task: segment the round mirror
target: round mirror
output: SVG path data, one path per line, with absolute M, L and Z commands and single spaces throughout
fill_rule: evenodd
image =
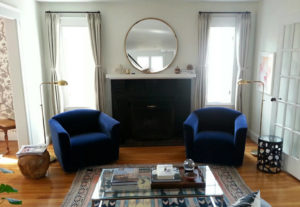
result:
M 175 58 L 177 51 L 177 39 L 176 35 L 174 31 L 167 23 L 162 20 L 154 18 L 147 18 L 139 21 L 134 24 L 129 30 L 126 36 L 125 43 L 125 49 L 126 55 L 130 63 L 137 69 L 143 72 L 148 73 L 156 73 L 168 68 Z

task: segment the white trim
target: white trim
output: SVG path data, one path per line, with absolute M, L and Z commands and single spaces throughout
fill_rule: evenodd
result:
M 11 20 L 15 19 L 19 19 L 20 17 L 20 10 L 18 10 L 18 9 L 11 6 L 7 5 L 3 3 L 0 3 L 0 9 L 1 7 L 0 16 Z
M 24 58 L 21 41 L 20 28 L 20 17 L 21 11 L 11 6 L 1 3 L 0 4 L 0 17 L 4 17 L 4 18 L 15 21 L 17 33 L 16 35 L 17 41 L 13 39 L 12 35 L 8 35 L 7 40 L 15 43 L 13 44 L 8 44 L 8 51 L 14 51 L 13 53 L 9 53 L 8 58 L 9 63 L 10 61 L 11 75 L 11 79 L 13 87 L 13 101 L 15 116 L 16 127 L 16 131 L 18 139 L 18 143 L 20 147 L 25 144 L 30 144 L 32 140 L 32 137 L 30 123 L 28 115 L 30 111 L 26 105 L 26 99 L 24 89 L 23 75 L 22 64 Z
M 281 128 L 291 132 L 295 134 L 300 135 L 300 131 L 294 130 L 293 129 L 282 125 L 283 124 L 275 123 L 274 125 Z
M 158 74 L 106 74 L 106 78 L 109 79 L 116 79 L 120 80 L 125 79 L 189 79 L 196 78 L 196 74 L 166 74 L 160 73 Z
M 38 2 L 77 2 L 81 3 L 94 2 L 104 2 L 108 3 L 119 2 L 141 2 L 142 0 L 35 0 Z M 239 2 L 258 2 L 262 0 L 178 0 L 180 3 L 180 1 L 185 2 L 222 2 L 226 3 Z M 148 0 L 143 0 L 145 1 L 147 1 Z
M 286 78 L 293 79 L 300 80 L 300 76 L 290 76 L 284 75 L 280 75 L 280 78 Z

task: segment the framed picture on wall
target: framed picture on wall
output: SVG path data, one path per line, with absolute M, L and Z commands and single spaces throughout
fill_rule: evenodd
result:
M 264 82 L 264 92 L 270 95 L 271 95 L 272 91 L 273 73 L 274 67 L 274 63 L 275 53 L 265 52 L 261 52 L 259 56 L 259 59 L 258 64 L 259 62 L 258 69 L 258 80 Z M 262 87 L 260 85 L 259 90 L 262 91 Z

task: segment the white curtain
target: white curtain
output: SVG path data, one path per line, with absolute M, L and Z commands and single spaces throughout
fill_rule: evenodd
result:
M 199 16 L 198 40 L 198 49 L 199 47 L 198 58 L 199 62 L 197 67 L 196 68 L 196 77 L 194 89 L 194 110 L 201 108 L 205 106 L 206 92 L 206 68 L 207 49 L 208 43 L 209 21 L 209 16 L 211 16 L 207 13 L 200 13 Z
M 105 99 L 105 73 L 102 68 L 101 65 L 101 18 L 100 13 L 89 13 L 87 17 L 88 17 L 88 22 L 92 47 L 94 60 L 95 64 L 95 83 L 96 103 L 96 108 L 101 111 L 104 111 Z
M 242 79 L 246 79 L 247 77 L 247 62 L 249 46 L 250 34 L 250 28 L 251 16 L 249 12 L 244 12 L 246 13 L 238 14 L 236 19 L 237 24 L 236 29 L 236 44 L 237 66 L 237 80 Z M 242 88 L 241 86 L 237 86 L 236 92 L 235 105 L 235 109 L 241 111 L 242 111 L 243 99 L 242 92 Z
M 59 17 L 57 14 L 51 13 L 46 13 L 46 25 L 47 29 L 48 41 L 50 60 L 50 68 L 51 82 L 53 82 L 58 81 L 56 69 L 57 61 L 58 40 Z M 51 89 L 52 109 L 53 115 L 57 114 L 63 111 L 63 106 L 61 102 L 61 96 L 58 85 L 51 85 Z

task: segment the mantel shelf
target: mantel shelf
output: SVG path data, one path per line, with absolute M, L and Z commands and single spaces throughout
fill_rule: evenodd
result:
M 196 74 L 189 73 L 173 74 L 166 74 L 161 73 L 157 74 L 106 74 L 106 78 L 109 79 L 114 80 L 131 79 L 192 79 L 196 77 Z

